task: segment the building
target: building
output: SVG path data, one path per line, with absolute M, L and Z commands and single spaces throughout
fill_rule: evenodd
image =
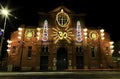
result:
M 85 14 L 76 14 L 70 10 L 63 6 L 61 6 L 47 13 L 41 12 L 39 12 L 39 17 L 40 17 L 38 26 L 28 26 L 22 25 L 15 31 L 11 34 L 10 40 L 8 40 L 8 50 L 7 48 L 8 54 L 8 69 L 9 71 L 14 70 L 16 70 L 20 68 L 20 70 L 25 71 L 29 70 L 33 71 L 46 70 L 62 70 L 81 69 L 95 69 L 106 68 L 110 68 L 114 67 L 112 64 L 112 58 L 111 54 L 113 50 L 113 43 L 110 39 L 110 35 L 103 30 L 105 29 L 87 28 L 85 24 L 84 18 Z

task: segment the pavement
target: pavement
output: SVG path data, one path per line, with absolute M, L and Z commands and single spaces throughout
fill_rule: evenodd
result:
M 45 72 L 47 71 L 43 72 L 0 72 L 0 76 L 50 76 L 59 75 L 57 76 L 64 75 L 101 75 L 99 74 L 104 75 L 119 75 L 120 77 L 120 70 L 80 70 L 78 71 L 51 71 Z
M 118 70 L 81 70 L 77 71 L 73 70 L 75 71 L 55 71 L 41 72 L 0 72 L 0 79 L 61 79 L 59 78 L 66 79 L 120 79 L 120 71 Z

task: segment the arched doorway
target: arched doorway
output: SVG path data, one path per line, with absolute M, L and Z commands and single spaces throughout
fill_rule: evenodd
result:
M 60 47 L 57 51 L 57 70 L 62 70 L 67 69 L 68 65 L 68 60 L 67 49 L 64 47 Z

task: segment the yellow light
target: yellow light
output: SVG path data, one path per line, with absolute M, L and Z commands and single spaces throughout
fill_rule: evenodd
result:
M 38 28 L 36 29 L 39 31 L 42 29 Z
M 61 11 L 62 14 L 64 12 L 62 8 Z

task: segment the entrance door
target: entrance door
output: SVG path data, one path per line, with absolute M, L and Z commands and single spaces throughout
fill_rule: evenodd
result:
M 57 52 L 57 70 L 62 70 L 67 69 L 68 65 L 68 60 L 67 53 L 67 49 L 63 47 L 60 47 Z
M 83 60 L 83 56 L 76 56 L 76 65 L 77 69 L 83 69 L 83 63 L 84 65 Z
M 41 56 L 40 69 L 41 70 L 48 70 L 48 56 Z

